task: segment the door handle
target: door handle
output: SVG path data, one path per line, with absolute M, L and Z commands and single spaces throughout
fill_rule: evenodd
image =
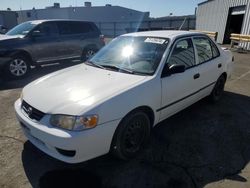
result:
M 218 65 L 218 68 L 221 68 L 222 66 L 222 64 L 220 62 Z
M 198 73 L 193 76 L 194 79 L 198 79 L 200 76 L 200 74 Z

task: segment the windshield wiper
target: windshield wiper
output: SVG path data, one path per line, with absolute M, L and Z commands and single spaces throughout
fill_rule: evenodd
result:
M 90 61 L 86 61 L 85 64 L 86 64 L 96 67 L 103 69 L 107 69 L 103 66 L 98 64 L 93 63 L 95 62 Z
M 114 65 L 101 65 L 102 67 L 114 70 L 120 71 L 120 70 L 127 73 L 134 74 L 134 71 L 124 68 Z

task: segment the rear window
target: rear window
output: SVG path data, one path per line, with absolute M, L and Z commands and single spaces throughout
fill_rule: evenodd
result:
M 93 31 L 92 25 L 90 23 L 78 22 L 59 22 L 58 24 L 59 30 L 61 35 L 80 34 L 91 32 Z

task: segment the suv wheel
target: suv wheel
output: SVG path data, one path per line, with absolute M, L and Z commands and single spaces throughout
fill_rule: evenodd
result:
M 147 142 L 150 136 L 150 121 L 148 117 L 144 112 L 139 111 L 132 114 L 129 114 L 119 125 L 115 133 L 112 143 L 111 150 L 114 155 L 121 159 L 126 160 L 127 160 L 136 156 L 143 148 Z
M 30 64 L 27 58 L 19 55 L 20 56 L 14 56 L 10 62 L 8 63 L 7 64 L 5 68 L 5 74 L 9 77 L 14 78 L 16 79 L 25 77 L 29 72 L 30 70 Z
M 82 56 L 82 60 L 85 61 L 89 59 L 94 56 L 97 51 L 95 48 L 88 48 L 84 50 Z

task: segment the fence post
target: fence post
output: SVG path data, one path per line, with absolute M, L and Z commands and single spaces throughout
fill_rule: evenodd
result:
M 99 23 L 99 30 L 101 30 L 101 27 L 102 23 L 100 21 Z
M 151 21 L 148 21 L 148 30 L 151 30 Z
M 169 22 L 169 28 L 172 29 L 172 19 L 170 17 Z
M 218 33 L 219 32 L 216 32 L 215 35 L 215 40 L 217 43 Z
M 187 29 L 189 32 L 190 26 L 190 18 L 188 18 L 187 21 Z
M 114 30 L 113 35 L 114 33 L 114 39 L 116 36 L 116 22 L 114 22 Z

